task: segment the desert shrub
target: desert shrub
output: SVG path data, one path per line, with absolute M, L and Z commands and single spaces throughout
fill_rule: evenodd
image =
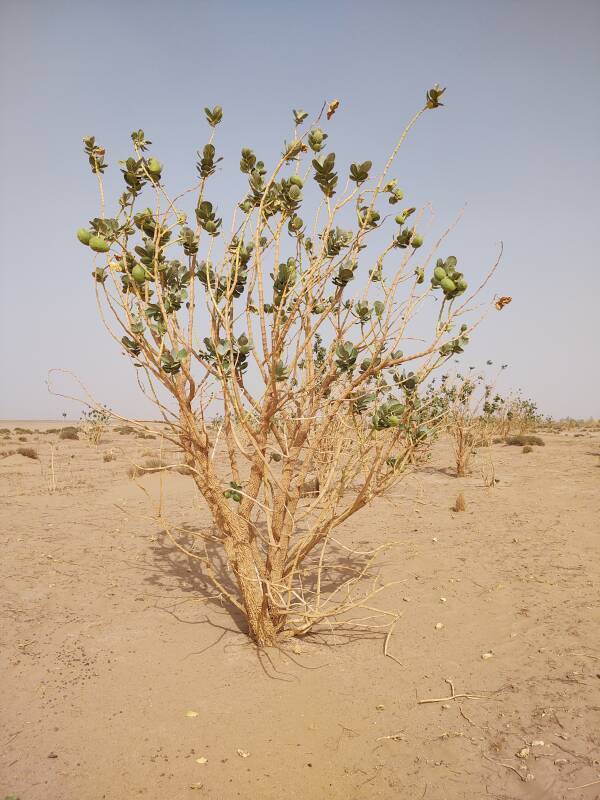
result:
M 147 440 L 152 440 L 156 439 L 156 436 L 148 433 L 141 432 L 136 434 L 136 438 Z
M 459 373 L 453 375 L 444 375 L 436 398 L 441 404 L 445 419 L 446 427 L 453 440 L 455 461 L 456 477 L 463 477 L 468 474 L 471 457 L 476 453 L 476 449 L 486 438 L 485 427 L 486 423 L 482 419 L 482 407 L 490 387 L 486 386 L 483 374 L 465 376 Z
M 10 434 L 10 432 L 11 432 L 9 428 L 0 428 L 0 434 Z
M 545 444 L 544 440 L 538 436 L 530 434 L 511 435 L 505 439 L 505 444 L 512 446 L 528 446 L 526 445 L 544 446 Z
M 25 436 L 21 436 L 17 437 L 17 440 L 21 442 L 25 442 L 28 441 L 27 437 Z
M 135 433 L 136 429 L 134 427 L 130 426 L 118 426 L 113 429 L 121 435 L 128 435 L 132 433 Z
M 33 448 L 29 447 L 19 447 L 16 452 L 21 455 L 28 458 L 36 460 L 39 458 L 37 451 Z
M 110 451 L 103 454 L 103 461 L 106 463 L 114 461 L 116 458 L 115 454 Z
M 107 408 L 100 406 L 86 411 L 82 412 L 79 425 L 79 431 L 87 442 L 92 445 L 98 445 L 108 429 L 110 418 L 110 413 Z
M 68 426 L 61 429 L 58 437 L 62 440 L 79 440 L 78 429 L 72 426 Z
M 14 431 L 17 433 L 22 434 L 30 434 L 34 432 L 30 429 L 21 427 L 15 427 Z
M 531 445 L 527 445 L 523 447 L 522 452 L 525 453 L 523 454 L 530 453 L 533 451 L 533 447 Z
M 393 219 L 385 210 L 402 202 L 403 192 L 390 171 L 403 141 L 421 116 L 439 105 L 443 90 L 436 86 L 427 93 L 425 104 L 406 127 L 380 174 L 372 177 L 372 161 L 356 162 L 343 172 L 333 152 L 324 153 L 329 142 L 320 113 L 309 127 L 306 112 L 294 110 L 291 134 L 270 169 L 248 146 L 241 150 L 240 170 L 248 179 L 247 193 L 235 207 L 232 234 L 214 205 L 211 178 L 217 171 L 216 129 L 224 116 L 220 106 L 205 110 L 211 138 L 200 150 L 194 186 L 171 199 L 163 182 L 164 166 L 148 152 L 151 144 L 141 129 L 132 132 L 133 154 L 119 164 L 126 185 L 107 217 L 102 176 L 108 165 L 106 152 L 92 135 L 84 138 L 84 150 L 101 192 L 101 215 L 76 233 L 81 242 L 99 255 L 92 275 L 118 329 L 123 350 L 130 357 L 146 396 L 157 398 L 166 438 L 179 447 L 213 518 L 216 532 L 203 534 L 219 552 L 213 559 L 200 548 L 190 549 L 167 527 L 174 542 L 187 552 L 225 600 L 245 616 L 250 634 L 260 646 L 307 633 L 320 623 L 348 625 L 351 610 L 368 607 L 380 587 L 365 588 L 362 578 L 372 575 L 375 555 L 352 554 L 359 565 L 348 574 L 345 558 L 334 555 L 339 528 L 355 513 L 402 480 L 412 466 L 425 458 L 441 424 L 434 398 L 424 390 L 432 373 L 462 351 L 469 341 L 467 282 L 454 255 L 439 259 L 426 277 L 435 244 L 423 266 L 414 262 L 423 241 L 420 226 L 423 213 L 407 204 Z M 439 296 L 425 339 L 420 312 L 418 333 L 414 331 L 416 309 L 434 309 L 428 297 Z M 165 417 L 162 397 L 166 392 L 176 408 L 176 417 Z M 222 583 L 218 570 L 223 559 L 236 587 Z M 317 487 L 306 496 L 302 490 L 316 470 Z M 212 456 L 222 440 L 228 466 Z M 216 406 L 223 423 L 216 428 L 209 420 Z M 208 333 L 199 347 L 198 318 Z M 143 472 L 162 468 L 145 462 Z

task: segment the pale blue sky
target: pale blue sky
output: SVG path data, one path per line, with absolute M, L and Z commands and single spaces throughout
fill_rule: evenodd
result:
M 491 315 L 474 340 L 467 362 L 480 365 L 488 358 L 510 364 L 503 387 L 519 387 L 550 415 L 600 416 L 600 361 L 598 357 L 600 130 L 600 2 L 475 1 L 471 2 L 262 2 L 122 1 L 0 0 L 1 117 L 0 234 L 0 333 L 3 383 L 0 418 L 57 418 L 64 409 L 77 418 L 79 408 L 49 395 L 44 383 L 49 367 L 66 367 L 78 373 L 101 401 L 126 414 L 148 413 L 136 387 L 133 370 L 103 329 L 96 312 L 89 254 L 75 239 L 74 231 L 97 213 L 96 188 L 81 149 L 81 136 L 93 133 L 108 149 L 110 180 L 119 176 L 114 162 L 130 153 L 129 131 L 142 126 L 167 167 L 170 188 L 184 188 L 193 180 L 196 151 L 207 139 L 202 106 L 220 103 L 226 113 L 219 131 L 219 151 L 225 155 L 218 191 L 223 210 L 230 209 L 242 186 L 237 165 L 242 145 L 274 156 L 289 133 L 292 106 L 316 112 L 325 98 L 342 100 L 330 133 L 340 162 L 382 157 L 433 82 L 447 86 L 446 107 L 427 116 L 406 146 L 395 172 L 416 203 L 432 202 L 439 222 L 451 222 L 465 203 L 468 209 L 451 245 L 466 271 L 484 273 L 503 239 L 506 254 L 492 290 L 515 298 L 501 314 Z

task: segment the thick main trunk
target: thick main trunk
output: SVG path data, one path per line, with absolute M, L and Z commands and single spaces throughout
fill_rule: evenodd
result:
M 249 543 L 244 541 L 242 531 L 240 536 L 228 536 L 225 540 L 224 546 L 228 560 L 233 570 L 240 591 L 248 625 L 248 632 L 252 639 L 260 646 L 266 646 L 273 645 L 277 639 L 277 632 L 270 614 L 269 602 L 253 559 Z

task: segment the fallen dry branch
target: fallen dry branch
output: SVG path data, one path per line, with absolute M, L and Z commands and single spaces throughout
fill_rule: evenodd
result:
M 439 698 L 431 698 L 418 701 L 418 704 L 425 704 L 441 702 L 445 702 L 461 698 L 472 699 L 480 699 L 485 700 L 490 698 L 489 696 L 485 696 L 466 693 L 456 693 L 452 680 L 448 678 L 444 681 L 450 685 L 452 694 L 450 696 Z
M 510 770 L 516 774 L 522 782 L 528 782 L 528 778 L 527 775 L 524 775 L 511 765 L 500 762 L 490 758 L 482 751 L 482 756 L 488 761 L 494 764 L 505 767 L 506 769 Z

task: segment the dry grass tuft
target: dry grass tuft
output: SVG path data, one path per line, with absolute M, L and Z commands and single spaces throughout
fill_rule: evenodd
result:
M 23 456 L 31 459 L 38 460 L 39 458 L 38 454 L 36 450 L 30 447 L 20 447 L 15 451 L 19 454 Z
M 522 452 L 525 453 L 529 453 L 533 451 L 533 447 L 529 445 L 527 445 L 523 447 Z
M 545 442 L 539 436 L 528 434 L 511 435 L 504 440 L 507 445 L 518 446 L 525 446 L 530 445 L 545 446 Z
M 111 451 L 109 451 L 103 454 L 103 461 L 106 462 L 110 462 L 115 460 L 116 458 L 115 454 Z
M 455 512 L 460 512 L 466 510 L 466 504 L 464 494 L 462 491 L 457 496 L 454 504 L 451 509 Z
M 59 438 L 62 440 L 78 440 L 79 438 L 77 427 L 69 426 L 60 430 Z

